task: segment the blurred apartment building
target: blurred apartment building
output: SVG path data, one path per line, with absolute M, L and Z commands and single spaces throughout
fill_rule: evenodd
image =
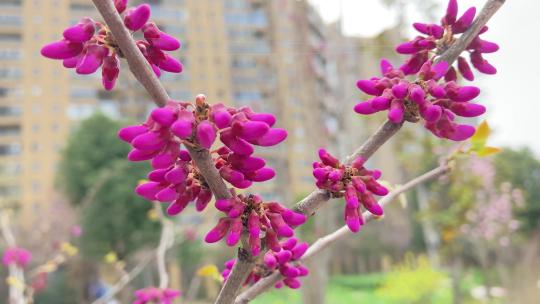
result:
M 257 191 L 266 197 L 280 199 L 289 204 L 299 195 L 313 191 L 311 164 L 316 157 L 316 149 L 321 146 L 342 147 L 330 149 L 341 155 L 350 150 L 350 136 L 360 139 L 363 135 L 359 129 L 349 129 L 351 103 L 356 99 L 354 84 L 360 73 L 357 41 L 342 36 L 339 27 L 325 25 L 318 14 L 306 1 L 288 0 L 151 0 L 153 20 L 164 30 L 182 41 L 182 48 L 174 53 L 184 64 L 184 73 L 176 75 L 165 72 L 161 79 L 173 99 L 192 100 L 199 93 L 206 94 L 210 102 L 221 102 L 237 106 L 248 105 L 257 111 L 266 111 L 279 115 L 278 125 L 289 130 L 289 137 L 284 144 L 262 152 L 279 174 L 273 181 L 257 187 Z M 112 93 L 101 89 L 100 72 L 90 76 L 81 76 L 63 68 L 60 62 L 42 58 L 38 52 L 43 44 L 59 39 L 64 28 L 75 23 L 83 16 L 97 17 L 97 13 L 90 0 L 0 0 L 0 196 L 4 202 L 21 204 L 25 224 L 38 217 L 54 213 L 54 202 L 61 198 L 54 190 L 54 179 L 61 150 L 70 132 L 80 121 L 98 110 L 114 118 L 142 119 L 153 105 L 131 76 L 124 61 L 118 86 Z

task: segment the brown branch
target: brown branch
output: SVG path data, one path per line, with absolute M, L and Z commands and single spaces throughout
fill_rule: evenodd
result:
M 383 207 L 387 205 L 400 195 L 405 192 L 425 182 L 432 180 L 445 174 L 451 170 L 451 166 L 445 163 L 434 169 L 420 176 L 397 188 L 391 192 L 386 196 L 379 200 L 379 204 Z M 277 271 L 269 276 L 259 281 L 237 297 L 235 301 L 236 304 L 244 304 L 249 302 L 275 285 L 280 280 L 284 277 Z M 319 239 L 311 245 L 300 261 L 305 261 L 313 257 L 339 240 L 352 234 L 347 226 L 344 226 L 339 229 Z M 372 214 L 366 211 L 363 214 L 364 221 L 368 222 L 375 218 Z
M 242 286 L 255 264 L 255 259 L 248 248 L 247 234 L 243 232 L 242 239 L 242 247 L 238 249 L 238 257 L 215 302 L 215 304 L 227 304 L 234 303 L 236 297 Z
M 484 6 L 480 13 L 472 24 L 470 28 L 463 34 L 442 54 L 434 61 L 437 62 L 444 61 L 451 65 L 467 47 L 480 32 L 487 23 L 491 18 L 499 9 L 505 2 L 505 0 L 488 0 Z

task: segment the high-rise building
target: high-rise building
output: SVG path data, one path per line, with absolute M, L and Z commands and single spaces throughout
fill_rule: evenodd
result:
M 337 146 L 339 138 L 341 98 L 334 93 L 342 84 L 342 75 L 328 45 L 328 35 L 342 35 L 331 31 L 307 1 L 287 0 L 268 1 L 258 0 L 151 0 L 153 21 L 161 28 L 181 40 L 182 48 L 172 54 L 183 61 L 185 71 L 180 74 L 164 73 L 161 79 L 173 99 L 192 100 L 197 94 L 204 93 L 212 103 L 221 101 L 234 106 L 251 106 L 254 110 L 271 112 L 278 116 L 278 126 L 289 130 L 289 137 L 283 145 L 260 151 L 279 174 L 273 181 L 254 188 L 268 198 L 282 199 L 288 204 L 299 195 L 313 190 L 311 163 L 316 157 L 316 149 L 320 146 Z M 99 110 L 113 117 L 128 117 L 142 119 L 152 106 L 143 90 L 129 73 L 125 60 L 117 88 L 110 93 L 101 89 L 100 72 L 90 76 L 81 76 L 62 67 L 60 62 L 42 58 L 38 52 L 42 45 L 60 38 L 63 29 L 86 15 L 100 19 L 90 0 L 1 0 L 0 5 L 0 194 L 5 201 L 18 202 L 22 208 L 23 223 L 35 223 L 34 218 L 54 213 L 54 201 L 60 199 L 54 189 L 54 179 L 61 149 L 70 131 L 78 122 Z M 335 68 L 334 78 L 327 76 L 329 66 Z M 134 5 L 142 1 L 129 1 Z

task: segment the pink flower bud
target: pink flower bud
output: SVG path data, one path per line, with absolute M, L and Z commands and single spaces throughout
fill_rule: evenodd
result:
M 307 217 L 303 214 L 294 212 L 294 211 L 287 209 L 280 214 L 288 225 L 296 227 L 301 225 L 304 224 L 307 219 Z
M 467 139 L 471 137 L 475 132 L 475 128 L 471 126 L 467 125 L 456 125 L 455 129 L 454 130 L 450 135 L 448 138 L 455 141 L 462 141 Z
M 332 167 L 337 168 L 339 165 L 340 164 L 338 159 L 333 156 L 324 149 L 322 149 L 322 148 L 318 150 L 318 153 L 319 157 L 324 164 Z
M 243 221 L 239 218 L 232 220 L 231 226 L 226 240 L 226 244 L 229 246 L 233 246 L 237 244 L 240 239 L 243 227 L 242 222 Z
M 461 102 L 455 102 L 450 105 L 450 110 L 456 114 L 463 117 L 476 117 L 481 115 L 485 113 L 486 109 L 484 106 L 478 104 L 474 104 Z
M 143 151 L 136 149 L 134 149 L 129 152 L 128 157 L 127 155 L 128 160 L 135 162 L 142 161 L 150 160 L 151 159 L 155 156 L 157 152 L 153 152 Z
M 268 248 L 275 252 L 279 252 L 281 249 L 276 233 L 272 229 L 268 229 L 267 231 L 266 229 L 266 235 L 265 239 L 267 248 Z
M 220 240 L 225 236 L 231 225 L 231 223 L 230 219 L 226 218 L 221 218 L 216 226 L 210 231 L 208 233 L 205 238 L 205 242 L 210 243 L 214 243 Z
M 250 180 L 254 182 L 263 182 L 267 181 L 271 179 L 276 175 L 275 171 L 271 168 L 267 167 L 265 167 L 250 173 L 246 173 L 246 177 Z
M 391 101 L 391 99 L 386 97 L 380 96 L 381 97 L 376 97 L 370 100 L 371 104 L 371 108 L 376 111 L 379 111 L 386 110 L 390 107 Z
M 154 23 L 148 23 L 143 26 L 142 30 L 145 38 L 151 45 L 165 51 L 172 51 L 176 50 L 180 48 L 180 42 L 173 37 L 159 30 Z
M 197 127 L 196 133 L 196 137 L 197 141 L 202 148 L 209 149 L 212 145 L 214 142 L 216 138 L 216 132 L 213 125 L 209 122 L 207 121 L 202 121 Z
M 353 233 L 355 233 L 359 231 L 361 226 L 360 221 L 360 217 L 359 213 L 358 208 L 345 208 L 345 214 L 344 216 L 346 224 Z
M 348 185 L 346 188 L 345 195 L 345 199 L 347 208 L 357 208 L 359 207 L 359 203 L 358 198 L 356 194 L 356 190 L 352 185 Z
M 109 91 L 113 89 L 120 72 L 120 63 L 119 59 L 115 56 L 111 55 L 104 58 L 102 68 L 102 83 L 104 88 Z
M 357 83 L 357 87 L 365 93 L 369 95 L 379 95 L 381 92 L 382 94 L 381 90 L 376 87 L 376 83 L 370 80 L 359 80 Z
M 108 49 L 106 47 L 95 44 L 86 47 L 86 52 L 81 58 L 78 62 L 76 68 L 76 72 L 79 74 L 85 75 L 94 73 L 102 64 L 105 57 L 108 53 Z
M 421 114 L 424 119 L 429 122 L 434 122 L 440 119 L 440 118 L 442 114 L 442 109 L 440 106 L 434 105 L 430 105 L 426 107 L 426 108 Z
M 151 12 L 151 7 L 147 4 L 142 4 L 138 6 L 130 9 L 126 13 L 124 17 L 124 23 L 126 27 L 132 31 L 137 31 L 141 29 L 145 23 L 149 20 Z
M 219 129 L 223 129 L 229 126 L 231 121 L 231 116 L 229 112 L 225 110 L 221 111 L 216 111 L 212 113 L 214 122 Z
M 241 172 L 234 170 L 228 167 L 222 167 L 219 171 L 220 175 L 227 181 L 232 184 L 236 184 L 240 183 L 244 181 L 245 177 Z
M 277 128 L 272 128 L 264 135 L 254 140 L 248 140 L 248 143 L 249 142 L 256 145 L 265 147 L 274 146 L 284 141 L 287 137 L 287 132 L 285 129 Z
M 170 108 L 167 107 L 163 108 L 157 108 L 152 111 L 151 114 L 152 119 L 162 126 L 162 127 L 167 128 L 175 121 L 175 114 L 173 110 Z
M 289 288 L 293 289 L 297 289 L 301 287 L 301 282 L 298 280 L 294 278 L 287 278 L 283 280 L 284 284 L 288 286 Z
M 401 54 L 414 54 L 420 51 L 421 50 L 413 41 L 410 41 L 399 44 L 396 48 L 396 51 Z
M 161 202 L 171 202 L 175 200 L 178 194 L 173 188 L 167 187 L 156 194 L 156 199 Z
M 148 132 L 148 128 L 146 126 L 140 125 L 133 125 L 135 126 L 130 126 L 122 128 L 118 133 L 118 137 L 122 140 L 126 142 L 131 143 L 135 137 L 136 137 L 144 133 Z
M 134 138 L 132 142 L 131 142 L 134 148 L 144 151 L 153 151 L 163 148 L 164 142 L 159 133 L 155 132 L 147 132 L 142 134 L 141 134 Z
M 270 219 L 271 224 L 274 230 L 276 231 L 278 236 L 285 237 L 291 237 L 295 234 L 292 228 L 286 224 L 281 215 L 276 213 L 269 213 L 268 215 Z
M 265 264 L 269 269 L 273 269 L 276 268 L 278 262 L 274 254 L 270 251 L 269 250 L 264 256 L 263 260 Z
M 172 169 L 167 173 L 165 175 L 165 180 L 170 183 L 175 185 L 178 184 L 185 182 L 187 176 L 186 175 L 185 169 L 183 167 L 177 166 Z
M 271 127 L 275 124 L 276 120 L 275 116 L 271 114 L 265 113 L 254 113 L 248 115 L 248 118 L 253 121 L 259 121 L 264 122 L 270 127 Z
M 203 211 L 211 200 L 213 195 L 213 194 L 210 190 L 206 189 L 200 191 L 196 201 L 196 210 L 199 212 Z
M 377 112 L 378 110 L 373 107 L 371 101 L 364 101 L 366 102 L 361 102 L 355 105 L 354 110 L 357 113 L 365 115 L 369 115 Z
M 225 130 L 220 133 L 220 140 L 229 148 L 235 153 L 246 156 L 253 154 L 254 150 L 250 144 L 244 140 L 233 135 L 231 130 Z
M 153 159 L 151 164 L 153 168 L 158 169 L 168 168 L 169 166 L 173 165 L 175 161 L 175 157 L 170 153 L 163 153 L 156 155 Z
M 476 9 L 475 7 L 470 7 L 452 26 L 452 32 L 455 34 L 459 34 L 464 32 L 469 28 L 473 21 L 476 13 Z
M 391 122 L 396 123 L 400 123 L 403 121 L 404 117 L 404 107 L 402 103 L 396 100 L 395 99 L 392 103 L 390 110 L 388 113 L 388 118 Z
M 390 72 L 395 69 L 394 68 L 393 65 L 387 60 L 386 59 L 382 59 L 380 63 L 381 74 L 384 75 Z
M 291 251 L 286 250 L 282 250 L 274 255 L 276 256 L 278 263 L 280 264 L 284 264 L 288 262 L 292 258 L 292 254 Z
M 459 71 L 464 78 L 470 81 L 473 81 L 474 79 L 474 75 L 466 59 L 460 56 L 459 58 L 458 56 L 458 67 Z
M 50 43 L 44 46 L 41 50 L 41 54 L 46 57 L 53 59 L 66 59 L 71 58 L 80 54 L 83 50 L 83 43 L 74 42 L 67 40 L 61 40 L 59 41 Z
M 94 22 L 91 18 L 83 17 L 80 22 L 75 25 L 68 28 L 63 32 L 63 36 L 68 40 L 75 42 L 81 42 L 79 43 L 85 42 L 89 40 L 93 37 L 95 31 L 95 27 Z
M 269 127 L 266 123 L 257 121 L 247 121 L 245 122 L 236 122 L 232 124 L 232 130 L 233 134 L 246 140 L 255 140 L 260 137 L 264 135 L 269 131 Z
M 155 200 L 155 197 L 157 193 L 161 191 L 163 188 L 160 184 L 161 183 L 153 182 L 147 182 L 136 187 L 135 192 L 139 195 L 149 200 Z
M 296 268 L 299 270 L 299 276 L 301 277 L 309 275 L 309 269 L 306 267 L 302 265 L 300 265 Z
M 173 133 L 177 136 L 182 139 L 186 139 L 190 137 L 193 133 L 193 127 L 195 120 L 191 112 L 185 110 L 181 110 L 178 114 L 177 120 L 172 124 L 171 129 Z
M 299 260 L 305 253 L 309 247 L 310 246 L 306 243 L 305 242 L 297 244 L 291 251 L 292 251 L 292 259 L 295 260 Z
M 291 250 L 296 246 L 298 239 L 294 237 L 292 237 L 281 243 L 282 248 L 286 250 Z
M 449 2 L 447 8 L 446 14 L 443 19 L 443 23 L 447 25 L 451 25 L 455 23 L 456 21 L 458 10 L 458 5 L 457 0 L 449 0 Z

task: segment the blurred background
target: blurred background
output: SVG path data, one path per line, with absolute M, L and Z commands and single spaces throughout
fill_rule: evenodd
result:
M 9 217 L 18 243 L 34 252 L 33 265 L 44 265 L 69 243 L 78 253 L 37 281 L 35 303 L 91 303 L 115 284 L 123 274 L 140 265 L 142 270 L 110 303 L 129 303 L 135 289 L 157 284 L 156 266 L 147 258 L 159 241 L 160 226 L 152 204 L 134 195 L 133 189 L 148 169 L 146 164 L 127 163 L 128 146 L 115 138 L 119 127 L 142 121 L 154 106 L 142 88 L 128 72 L 125 61 L 117 88 L 110 93 L 101 88 L 100 73 L 84 77 L 62 67 L 60 62 L 44 59 L 38 52 L 44 44 L 59 39 L 64 28 L 87 15 L 101 21 L 90 0 L 0 0 L 0 207 Z M 539 63 L 532 52 L 540 46 L 540 37 L 530 32 L 540 26 L 536 13 L 540 6 L 535 0 L 509 1 L 492 20 L 486 38 L 502 45 L 500 51 L 487 57 L 500 71 L 495 77 L 480 77 L 477 83 L 483 90 L 480 101 L 489 107 L 485 117 L 494 130 L 490 145 L 503 148 L 503 152 L 489 158 L 461 158 L 450 176 L 415 189 L 387 208 L 385 217 L 327 251 L 310 267 L 311 275 L 303 280 L 301 292 L 286 290 L 272 291 L 253 303 L 538 303 L 540 292 L 540 150 L 537 90 Z M 356 80 L 378 75 L 378 62 L 382 56 L 397 64 L 406 58 L 394 54 L 395 45 L 413 35 L 411 21 L 437 21 L 444 12 L 446 1 L 350 0 L 147 0 L 152 6 L 152 19 L 163 30 L 181 40 L 182 48 L 173 54 L 185 65 L 183 74 L 164 74 L 161 79 L 172 98 L 191 101 L 199 93 L 207 94 L 210 103 L 218 102 L 276 114 L 280 126 L 289 130 L 289 138 L 278 147 L 259 152 L 278 173 L 276 178 L 252 189 L 268 200 L 278 200 L 289 207 L 314 189 L 311 165 L 320 146 L 343 158 L 360 145 L 382 122 L 385 116 L 359 117 L 351 109 L 363 97 L 355 86 Z M 166 258 L 173 288 L 183 291 L 182 303 L 210 303 L 221 287 L 214 265 L 222 271 L 224 262 L 234 255 L 235 249 L 216 244 L 206 245 L 202 239 L 219 215 L 211 210 L 200 214 L 191 209 L 174 219 L 175 241 Z M 405 128 L 370 161 L 368 167 L 382 169 L 384 180 L 395 186 L 435 167 L 440 159 L 454 146 L 436 139 L 424 129 L 410 125 Z M 342 202 L 338 200 L 327 206 L 298 233 L 309 242 L 342 226 Z M 460 0 L 461 12 L 469 5 L 483 6 L 484 1 Z M 0 302 L 7 301 L 7 282 L 0 283 Z M 0 278 L 7 277 L 7 268 L 0 268 Z

